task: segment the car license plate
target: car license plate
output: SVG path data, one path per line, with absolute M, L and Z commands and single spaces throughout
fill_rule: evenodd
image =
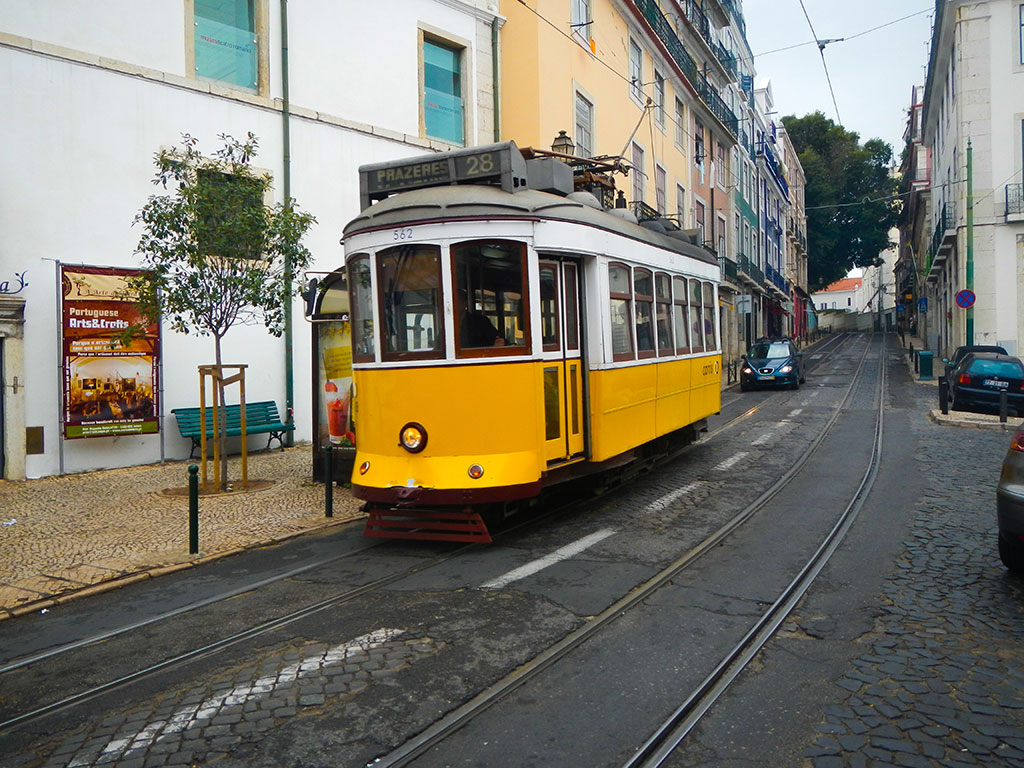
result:
M 1007 389 L 1010 383 L 1006 381 L 1002 381 L 991 379 L 984 379 L 983 382 L 983 386 L 993 388 L 1003 389 Z
M 759 375 L 759 379 L 762 380 L 774 380 L 775 376 L 773 375 Z

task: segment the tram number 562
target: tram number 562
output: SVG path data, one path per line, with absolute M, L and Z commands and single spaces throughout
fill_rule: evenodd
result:
M 413 238 L 413 228 L 401 228 L 393 231 L 393 241 L 401 241 L 408 240 Z

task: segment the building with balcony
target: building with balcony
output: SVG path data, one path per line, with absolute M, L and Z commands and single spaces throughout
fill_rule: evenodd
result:
M 911 193 L 912 209 L 904 216 L 901 262 L 912 252 L 918 277 L 917 294 L 927 300 L 928 313 L 919 325 L 929 347 L 943 354 L 964 343 L 1001 345 L 1015 355 L 1024 351 L 1024 283 L 1019 279 L 1024 255 L 1024 216 L 1020 202 L 1024 130 L 1024 4 L 1019 0 L 937 0 L 927 77 L 921 107 L 921 142 L 912 159 L 905 158 L 905 185 Z M 956 295 L 965 288 L 976 293 L 975 305 L 967 310 L 957 305 Z M 932 181 L 924 212 L 925 195 L 912 185 L 924 183 L 920 174 L 928 172 Z M 913 291 L 906 291 L 908 269 L 900 269 L 902 296 Z M 917 126 L 908 126 L 912 138 Z
M 912 89 L 900 169 L 900 191 L 903 203 L 899 225 L 899 247 L 894 269 L 898 318 L 901 330 L 908 332 L 918 330 L 918 309 L 926 295 L 926 273 L 932 233 L 929 227 L 931 220 L 930 206 L 931 196 L 931 151 L 923 139 L 923 115 L 924 85 L 914 85 Z M 924 312 L 920 317 L 922 334 L 927 316 Z
M 344 266 L 339 234 L 359 210 L 358 165 L 448 148 L 490 142 L 495 139 L 494 53 L 501 22 L 497 0 L 398 0 L 384 4 L 340 4 L 323 0 L 292 4 L 264 0 L 151 0 L 145 3 L 75 4 L 44 0 L 28 3 L 0 0 L 0 94 L 5 105 L 0 137 L 8 150 L 0 154 L 0 171 L 6 190 L 0 209 L 0 367 L 5 386 L 0 388 L 0 477 L 17 478 L 139 464 L 189 456 L 190 442 L 177 434 L 171 408 L 197 405 L 197 365 L 213 362 L 213 342 L 164 330 L 152 384 L 159 394 L 159 432 L 72 439 L 63 436 L 60 266 L 137 267 L 140 230 L 132 227 L 133 217 L 155 191 L 153 156 L 159 149 L 179 146 L 183 132 L 197 137 L 206 155 L 219 147 L 218 134 L 259 137 L 259 153 L 253 162 L 273 177 L 273 203 L 289 196 L 318 219 L 303 243 L 314 253 L 316 271 L 330 272 Z M 225 359 L 249 365 L 246 385 L 248 400 L 274 400 L 288 419 L 293 413 L 296 439 L 314 439 L 311 330 L 297 301 L 286 338 L 276 338 L 259 326 L 237 326 L 225 336 Z

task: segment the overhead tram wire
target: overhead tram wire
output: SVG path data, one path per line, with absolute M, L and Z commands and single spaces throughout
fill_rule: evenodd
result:
M 822 62 L 823 67 L 837 117 L 837 123 L 842 126 L 842 121 L 838 107 L 828 68 L 824 56 L 824 50 L 826 45 L 832 42 L 839 42 L 842 38 L 824 40 L 818 38 L 811 21 L 803 0 L 799 0 L 800 5 L 816 43 L 817 43 Z

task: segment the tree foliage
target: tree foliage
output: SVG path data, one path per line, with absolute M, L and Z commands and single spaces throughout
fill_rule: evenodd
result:
M 889 231 L 897 222 L 899 206 L 897 199 L 884 199 L 896 194 L 899 182 L 891 176 L 892 148 L 880 139 L 871 139 L 861 146 L 858 134 L 838 126 L 819 111 L 798 118 L 792 115 L 782 118 L 787 132 L 797 152 L 806 176 L 805 204 L 807 208 L 809 261 L 808 266 L 810 288 L 815 291 L 843 277 L 854 267 L 870 265 L 890 246 Z
M 307 268 L 312 256 L 300 242 L 315 218 L 294 208 L 292 199 L 269 207 L 264 198 L 272 183 L 268 174 L 255 171 L 250 164 L 257 153 L 258 140 L 251 132 L 243 143 L 224 133 L 219 136 L 224 145 L 211 156 L 205 156 L 197 149 L 198 139 L 184 133 L 180 149 L 161 149 L 155 156 L 156 174 L 153 182 L 169 192 L 151 196 L 133 221 L 144 228 L 136 252 L 140 254 L 146 271 L 130 284 L 148 320 L 165 319 L 175 331 L 214 337 L 217 364 L 221 363 L 221 339 L 233 325 L 261 322 L 277 337 L 283 332 L 284 307 L 296 292 L 286 274 Z
M 250 132 L 244 142 L 221 133 L 222 147 L 209 157 L 201 154 L 196 137 L 183 133 L 181 148 L 159 150 L 154 157 L 156 172 L 153 183 L 167 192 L 151 196 L 133 220 L 143 228 L 136 252 L 141 255 L 144 272 L 129 280 L 128 292 L 140 304 L 145 324 L 165 320 L 174 331 L 214 337 L 216 365 L 222 365 L 221 340 L 234 325 L 262 323 L 274 336 L 282 335 L 286 305 L 298 292 L 290 276 L 308 267 L 312 255 L 300 242 L 315 220 L 312 215 L 297 210 L 290 199 L 272 206 L 264 202 L 272 183 L 269 175 L 252 169 L 251 162 L 258 152 L 258 139 Z M 223 483 L 226 488 L 227 478 L 222 426 L 220 437 L 224 464 Z M 124 335 L 128 338 L 139 330 L 131 327 Z M 224 403 L 224 390 L 220 384 L 220 400 Z

